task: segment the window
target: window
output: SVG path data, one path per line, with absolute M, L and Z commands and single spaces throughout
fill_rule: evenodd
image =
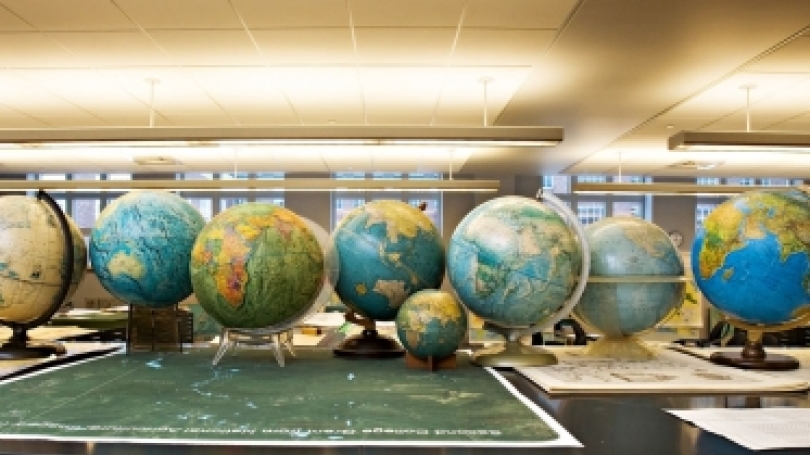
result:
M 643 203 L 639 202 L 613 202 L 613 211 L 612 216 L 628 216 L 643 217 Z
M 579 202 L 577 205 L 577 215 L 581 223 L 586 226 L 595 222 L 605 217 L 606 215 L 606 206 L 604 202 Z
M 187 201 L 198 210 L 206 222 L 210 221 L 213 215 L 213 202 L 212 198 L 186 198 Z
M 762 178 L 759 183 L 764 186 L 773 186 L 775 187 L 790 186 L 790 182 L 788 179 L 780 178 Z
M 719 185 L 722 183 L 721 182 L 720 178 L 714 177 L 700 177 L 696 179 L 696 183 L 699 185 Z
M 602 183 L 607 182 L 607 177 L 602 175 L 581 175 L 577 177 L 577 181 L 581 183 Z
M 695 215 L 696 223 L 696 230 L 699 230 L 707 216 L 711 213 L 718 204 L 698 203 L 696 206 L 696 217 Z

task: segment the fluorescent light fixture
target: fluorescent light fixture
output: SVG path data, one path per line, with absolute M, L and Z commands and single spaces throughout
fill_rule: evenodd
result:
M 52 192 L 124 192 L 132 190 L 158 190 L 192 192 L 205 192 L 220 191 L 227 192 L 250 191 L 290 191 L 294 192 L 367 191 L 484 192 L 498 192 L 500 182 L 496 180 L 395 180 L 391 179 L 357 180 L 313 179 L 302 178 L 300 179 L 245 179 L 223 180 L 61 180 L 0 180 L 0 193 L 44 190 Z
M 157 165 L 179 165 L 183 163 L 176 158 L 169 156 L 135 156 L 132 161 L 140 165 L 148 165 L 152 166 Z
M 578 194 L 592 194 L 607 195 L 611 194 L 628 195 L 647 195 L 672 196 L 705 196 L 710 197 L 733 196 L 747 191 L 762 190 L 773 190 L 784 189 L 784 187 L 735 185 L 703 185 L 687 183 L 666 183 L 662 182 L 646 183 L 592 183 L 572 182 L 572 192 Z
M 763 131 L 749 132 L 744 131 L 726 132 L 694 131 L 682 131 L 670 137 L 668 142 L 669 150 L 686 151 L 781 151 L 810 152 L 810 134 L 790 132 L 767 132 Z
M 287 126 L 283 127 L 228 127 L 200 128 L 178 127 L 121 127 L 99 128 L 21 129 L 0 129 L 0 149 L 40 148 L 115 147 L 144 147 L 148 148 L 194 146 L 199 147 L 285 145 L 435 145 L 469 147 L 536 147 L 555 146 L 563 140 L 563 129 L 556 127 L 509 126 L 471 127 L 364 126 Z

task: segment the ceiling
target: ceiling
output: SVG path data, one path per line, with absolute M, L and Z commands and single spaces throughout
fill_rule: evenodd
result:
M 810 119 L 810 0 L 781 0 L 776 7 L 760 0 L 680 0 L 672 3 L 629 0 L 0 0 L 0 128 L 42 128 L 119 126 L 336 125 L 468 125 L 536 125 L 565 127 L 565 142 L 554 148 L 465 150 L 440 149 L 356 151 L 312 148 L 268 151 L 223 149 L 200 153 L 172 151 L 183 165 L 158 167 L 133 164 L 132 157 L 144 151 L 66 152 L 28 150 L 0 152 L 0 172 L 96 172 L 253 171 L 301 173 L 352 171 L 449 172 L 471 174 L 630 174 L 683 176 L 709 172 L 711 176 L 807 177 L 810 155 L 742 152 L 729 154 L 666 151 L 666 138 L 680 130 L 745 130 L 747 93 L 739 87 L 752 83 L 750 116 L 753 130 L 809 131 Z M 673 165 L 685 161 L 720 163 L 708 172 Z

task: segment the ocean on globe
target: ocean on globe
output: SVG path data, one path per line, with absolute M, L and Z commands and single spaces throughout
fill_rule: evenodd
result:
M 413 356 L 421 359 L 446 357 L 454 354 L 466 334 L 468 326 L 466 312 L 451 294 L 438 290 L 426 289 L 409 296 L 401 306 L 396 317 L 395 322 L 398 338 L 405 349 Z
M 445 252 L 440 233 L 429 218 L 419 209 L 401 201 L 389 200 L 380 200 L 367 203 L 353 210 L 342 219 L 333 233 L 340 260 L 340 269 L 336 292 L 346 305 L 363 316 L 374 320 L 389 321 L 395 318 L 400 307 L 407 297 L 420 290 L 438 288 L 443 280 L 445 268 Z
M 578 303 L 574 309 L 574 314 L 589 326 L 612 338 L 621 338 L 653 328 L 664 319 L 682 302 L 686 283 L 677 280 L 684 275 L 684 266 L 680 255 L 667 234 L 658 226 L 641 218 L 630 216 L 619 216 L 601 219 L 585 228 L 585 237 L 590 249 L 590 271 L 588 283 Z M 660 277 L 660 282 L 653 281 Z
M 177 195 L 166 191 L 133 191 L 116 199 L 102 211 L 91 233 L 89 250 L 91 263 L 102 286 L 116 298 L 128 304 L 157 308 L 170 306 L 178 303 L 190 295 L 192 290 L 188 266 L 192 247 L 197 236 L 206 223 L 198 211 L 184 199 Z
M 320 293 L 325 280 L 324 256 L 319 242 L 301 217 L 289 210 L 272 204 L 255 202 L 236 205 L 220 213 L 209 222 L 198 236 L 192 251 L 190 267 L 193 288 L 200 305 L 224 327 L 249 329 L 287 327 L 305 315 Z
M 750 324 L 779 325 L 807 314 L 810 310 L 810 195 L 804 189 L 786 189 L 746 192 L 731 198 L 716 207 L 706 218 L 693 244 L 691 261 L 696 284 L 710 303 L 725 314 Z
M 46 202 L 30 196 L 0 196 L 0 322 L 20 324 L 32 323 L 47 315 L 48 311 L 55 311 L 63 302 L 57 301 L 61 287 L 70 274 L 72 278 L 65 299 L 69 299 L 74 293 L 85 274 L 87 266 L 87 251 L 80 231 L 71 218 L 66 215 L 73 243 L 73 264 L 67 264 L 64 235 L 57 216 Z
M 580 269 L 581 255 L 575 235 L 560 215 L 549 206 L 536 200 L 518 196 L 505 196 L 488 201 L 480 205 L 463 218 L 452 235 L 448 249 L 448 276 L 453 287 L 462 303 L 476 315 L 501 327 L 525 327 L 540 323 L 555 315 L 572 295 Z

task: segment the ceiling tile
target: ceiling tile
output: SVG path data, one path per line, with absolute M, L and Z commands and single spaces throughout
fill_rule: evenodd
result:
M 473 27 L 535 28 L 554 29 L 560 28 L 579 0 L 500 0 L 496 1 L 486 0 L 470 0 L 468 11 L 463 25 Z
M 0 61 L 3 67 L 12 68 L 39 68 L 72 67 L 81 66 L 82 63 L 77 61 L 76 57 L 72 55 L 53 40 L 36 31 L 31 33 L 8 33 L 0 34 Z
M 176 114 L 164 115 L 170 123 L 175 126 L 201 127 L 218 126 L 230 126 L 234 125 L 234 122 L 228 115 L 224 114 Z
M 239 29 L 243 27 L 237 15 L 226 0 L 116 0 L 116 4 L 120 6 L 132 20 L 142 27 L 149 29 L 173 28 L 178 29 L 221 29 L 226 28 Z
M 128 69 L 103 69 L 99 71 L 103 76 L 114 81 L 121 88 L 140 100 L 148 106 L 150 101 L 151 86 L 146 80 L 156 78 L 159 82 L 155 85 L 154 104 L 156 111 L 166 115 L 188 115 L 192 114 L 211 115 L 222 115 L 222 110 L 195 81 L 185 70 L 176 68 L 132 68 Z
M 0 5 L 0 31 L 17 31 L 34 30 L 31 26 L 14 14 Z
M 41 113 L 36 117 L 39 119 L 58 128 L 83 127 L 97 127 L 110 126 L 103 120 L 97 117 L 76 109 L 74 112 L 66 112 L 66 115 L 62 115 L 45 113 Z
M 241 30 L 155 30 L 149 33 L 171 56 L 175 63 L 186 66 L 197 65 L 229 66 L 250 65 L 258 66 L 265 64 L 247 33 Z
M 61 118 L 75 114 L 80 119 L 90 115 L 56 95 L 44 90 L 35 83 L 11 73 L 0 73 L 0 87 L 4 88 L 0 92 L 0 103 L 15 110 L 19 113 L 43 119 L 47 116 L 53 116 Z
M 431 120 L 446 69 L 442 67 L 412 67 L 402 68 L 380 67 L 365 67 L 360 69 L 363 92 L 369 120 L 372 124 L 414 124 L 429 125 Z
M 358 60 L 361 65 L 446 65 L 451 51 L 455 32 L 454 28 L 356 28 Z
M 9 9 L 40 30 L 113 30 L 136 29 L 136 25 L 109 0 L 3 0 L 3 4 Z
M 366 26 L 385 27 L 454 27 L 458 25 L 465 2 L 464 0 L 445 0 L 441 1 L 429 0 L 352 0 L 351 5 L 354 25 L 360 27 Z
M 554 38 L 556 32 L 548 30 L 518 30 L 475 28 L 462 28 L 452 61 L 454 65 L 533 65 L 537 63 Z
M 113 32 L 49 32 L 48 35 L 63 45 L 74 54 L 76 59 L 82 66 L 93 67 L 159 66 L 172 64 L 171 58 L 145 34 L 139 31 L 115 31 Z
M 299 117 L 304 124 L 329 124 L 333 121 L 339 125 L 363 123 L 363 104 L 355 68 L 337 67 L 290 67 L 286 68 L 273 68 L 273 74 L 275 79 L 292 104 Z
M 232 3 L 250 28 L 264 28 L 315 27 L 349 27 L 349 17 L 345 0 L 233 0 Z
M 486 105 L 488 121 L 491 125 L 517 91 L 530 72 L 532 67 L 454 67 L 447 70 L 440 101 L 436 114 L 437 120 L 447 124 L 448 119 L 442 119 L 443 116 L 468 117 L 477 118 L 479 123 L 483 122 L 484 104 L 484 85 L 481 79 L 486 76 L 491 79 L 486 85 Z
M 354 49 L 350 29 L 346 27 L 339 28 L 333 27 L 326 28 L 304 28 L 253 30 L 252 34 L 259 46 L 266 61 L 270 65 L 290 65 L 319 66 L 349 64 L 355 64 Z
M 810 73 L 810 45 L 810 34 L 796 39 L 783 47 L 758 61 L 746 67 L 746 71 L 751 72 L 801 72 Z
M 28 116 L 12 115 L 0 115 L 0 128 L 41 128 L 48 127 L 49 125 L 37 119 Z M 0 158 L 0 166 L 2 166 L 2 161 Z

